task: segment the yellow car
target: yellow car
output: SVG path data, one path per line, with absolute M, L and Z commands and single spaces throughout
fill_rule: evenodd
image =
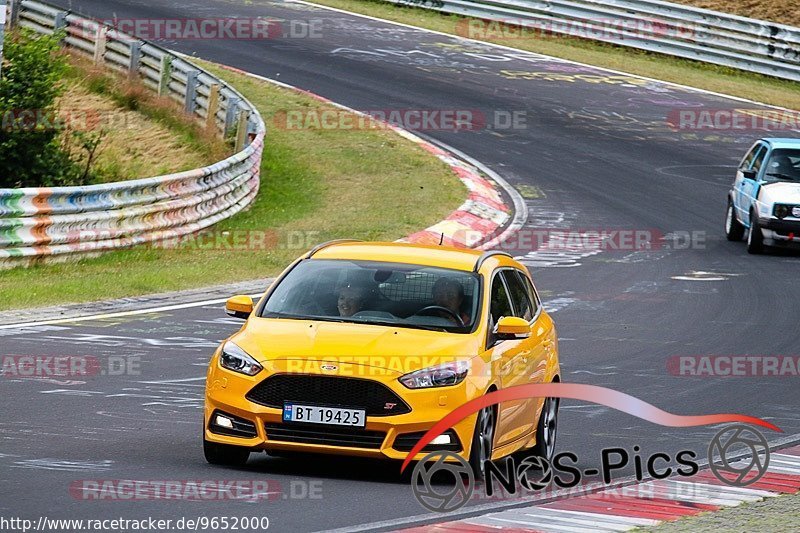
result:
M 357 241 L 336 241 L 315 247 L 288 267 L 255 306 L 248 296 L 235 296 L 226 303 L 227 314 L 247 320 L 242 329 L 221 344 L 210 360 L 206 381 L 204 451 L 208 463 L 234 465 L 245 464 L 251 452 L 313 452 L 404 460 L 423 433 L 450 412 L 470 400 L 496 390 L 529 383 L 560 381 L 557 336 L 553 322 L 544 310 L 526 268 L 505 253 L 396 243 L 365 243 Z M 468 460 L 479 476 L 484 462 L 527 448 L 549 460 L 555 452 L 558 400 L 531 398 L 485 408 L 434 439 L 415 460 L 434 450 L 453 451 Z

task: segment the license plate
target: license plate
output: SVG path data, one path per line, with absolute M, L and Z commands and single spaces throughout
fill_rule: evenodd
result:
M 366 423 L 366 414 L 365 410 L 318 406 L 285 403 L 283 410 L 283 421 L 288 422 L 294 422 L 357 427 L 364 428 Z

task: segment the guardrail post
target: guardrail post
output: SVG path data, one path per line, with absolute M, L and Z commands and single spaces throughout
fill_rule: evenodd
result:
M 248 129 L 249 115 L 249 111 L 241 110 L 238 115 L 238 119 L 236 137 L 235 150 L 237 153 L 242 151 L 246 147 Z
M 7 29 L 11 29 L 15 28 L 18 24 L 19 18 L 19 4 L 22 0 L 9 0 L 9 11 L 7 23 Z
M 236 119 L 236 114 L 238 110 L 239 98 L 232 96 L 228 100 L 227 104 L 224 134 L 226 137 L 233 127 Z
M 219 110 L 220 84 L 213 84 L 210 86 L 206 122 L 206 126 L 209 130 L 216 126 L 216 116 Z
M 169 84 L 171 79 L 172 69 L 172 63 L 173 57 L 168 54 L 164 54 L 161 61 L 159 87 L 158 92 L 159 96 L 163 96 L 169 94 Z
M 104 62 L 104 58 L 106 51 L 108 27 L 104 26 L 98 26 L 97 34 L 95 38 L 94 61 L 96 65 L 102 64 Z
M 134 78 L 138 77 L 139 67 L 140 69 L 142 41 L 133 41 L 130 45 L 130 52 L 129 75 L 130 78 Z
M 55 14 L 54 25 L 54 31 L 57 32 L 60 30 L 65 29 L 67 24 L 66 18 L 70 12 L 59 12 Z
M 3 51 L 3 47 L 5 35 L 5 29 L 7 21 L 7 7 L 6 0 L 0 0 L 0 72 L 2 71 Z
M 193 70 L 187 72 L 185 103 L 185 111 L 190 114 L 194 113 L 196 106 L 197 87 L 199 71 Z

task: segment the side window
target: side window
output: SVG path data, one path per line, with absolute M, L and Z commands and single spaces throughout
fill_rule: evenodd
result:
M 509 298 L 502 276 L 499 273 L 494 276 L 492 283 L 490 313 L 492 318 L 493 324 L 496 324 L 501 317 L 506 316 L 513 316 L 513 312 Z
M 529 297 L 530 302 L 532 302 L 532 313 L 534 316 L 539 312 L 540 303 L 534 287 L 528 276 L 525 275 L 519 272 L 517 272 L 518 275 L 523 282 L 526 290 Z
M 529 321 L 533 318 L 533 309 L 526 289 L 517 271 L 507 270 L 502 273 L 506 280 L 515 310 L 515 316 L 522 318 Z
M 756 146 L 755 144 L 742 161 L 742 162 L 739 168 L 743 170 L 749 169 L 752 163 L 752 162 L 759 150 L 763 145 L 757 142 Z
M 752 169 L 757 173 L 759 172 L 764 162 L 767 152 L 766 147 L 763 147 L 756 156 L 753 161 Z

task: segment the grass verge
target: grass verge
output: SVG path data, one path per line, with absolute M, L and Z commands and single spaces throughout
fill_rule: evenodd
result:
M 233 150 L 231 146 L 205 130 L 183 113 L 179 105 L 168 98 L 160 98 L 149 91 L 142 85 L 114 75 L 77 56 L 70 56 L 69 70 L 64 81 L 65 91 L 58 101 L 60 113 L 68 126 L 65 133 L 71 153 L 80 153 L 80 138 L 76 132 L 102 137 L 91 168 L 94 182 L 109 182 L 161 175 L 192 169 L 211 164 L 231 154 Z
M 336 238 L 352 237 L 373 240 L 394 240 L 440 221 L 463 202 L 467 191 L 447 166 L 416 145 L 389 131 L 370 129 L 288 129 L 276 127 L 274 118 L 290 110 L 328 108 L 308 96 L 205 64 L 207 68 L 234 85 L 259 108 L 269 128 L 262 166 L 261 190 L 249 209 L 213 227 L 213 239 L 201 239 L 176 249 L 138 247 L 72 263 L 43 265 L 0 272 L 0 309 L 34 307 L 69 302 L 93 301 L 266 277 L 277 274 L 310 244 Z M 267 234 L 268 247 L 246 243 L 228 250 L 226 233 L 257 241 Z
M 800 84 L 718 66 L 577 38 L 553 36 L 534 37 L 529 35 L 516 38 L 487 38 L 486 41 L 519 49 L 611 69 L 745 98 L 792 109 L 800 109 Z M 318 4 L 333 7 L 455 35 L 464 36 L 467 25 L 463 22 L 467 17 L 444 14 L 422 8 L 399 6 L 380 0 L 312 0 Z
M 655 533 L 706 533 L 759 531 L 766 532 L 793 532 L 800 531 L 800 514 L 798 510 L 800 506 L 800 494 L 793 494 L 770 498 L 757 502 L 743 504 L 739 506 L 701 514 L 696 516 L 663 523 L 655 527 L 638 529 L 634 531 L 651 531 Z

